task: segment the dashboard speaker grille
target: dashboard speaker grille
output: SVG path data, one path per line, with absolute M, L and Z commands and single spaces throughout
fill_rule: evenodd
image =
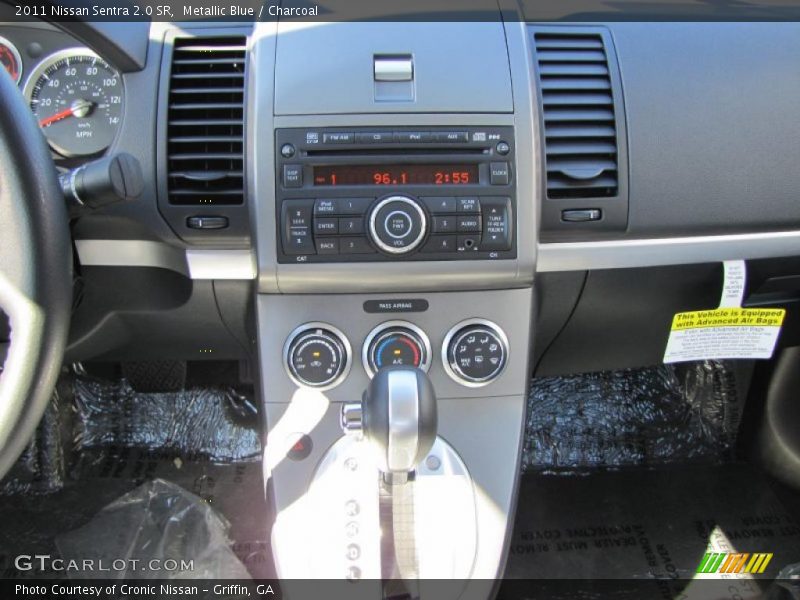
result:
M 176 38 L 174 42 L 169 85 L 167 143 L 168 179 L 169 203 L 177 205 L 235 205 L 244 203 L 244 101 L 246 50 L 246 38 L 242 36 L 218 37 Z
M 591 33 L 535 32 L 534 37 L 540 102 L 544 125 L 547 195 L 550 199 L 611 197 L 618 194 L 618 147 L 613 88 L 606 51 L 602 35 Z

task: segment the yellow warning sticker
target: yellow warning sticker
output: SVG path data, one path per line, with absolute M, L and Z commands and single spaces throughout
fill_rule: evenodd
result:
M 768 358 L 772 356 L 785 314 L 785 309 L 772 309 L 719 308 L 714 310 L 695 311 L 679 313 L 674 316 L 664 358 L 665 363 L 700 360 L 723 359 Z
M 671 331 L 713 327 L 781 327 L 786 313 L 785 309 L 727 308 L 719 308 L 711 310 L 683 312 L 675 314 L 672 322 Z
M 716 359 L 734 359 L 771 358 L 787 311 L 775 308 L 740 308 L 746 286 L 746 264 L 741 259 L 723 262 L 723 280 L 722 293 L 719 309 L 684 312 L 674 315 L 663 361 L 667 363 Z

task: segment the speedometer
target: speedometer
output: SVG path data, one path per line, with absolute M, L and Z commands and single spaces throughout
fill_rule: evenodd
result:
M 30 107 L 53 150 L 66 157 L 94 155 L 106 149 L 114 139 L 121 121 L 123 106 L 123 88 L 120 74 L 95 54 L 85 49 L 70 49 L 53 54 L 37 66 L 28 80 L 25 91 Z

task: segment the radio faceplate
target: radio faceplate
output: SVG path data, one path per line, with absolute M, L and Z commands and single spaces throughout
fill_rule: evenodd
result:
M 516 259 L 516 195 L 513 127 L 443 127 L 276 129 L 276 192 L 277 254 L 279 263 L 473 260 Z

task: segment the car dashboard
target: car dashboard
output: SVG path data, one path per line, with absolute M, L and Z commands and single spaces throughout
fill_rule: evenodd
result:
M 76 291 L 67 362 L 238 360 L 258 386 L 267 436 L 265 470 L 278 519 L 272 540 L 282 578 L 329 577 L 329 571 L 311 569 L 291 533 L 324 515 L 291 512 L 341 435 L 340 408 L 360 396 L 383 366 L 412 366 L 427 373 L 438 398 L 439 430 L 476 484 L 473 579 L 493 580 L 504 563 L 516 496 L 521 437 L 531 377 L 661 364 L 673 317 L 677 312 L 717 307 L 725 260 L 747 261 L 748 283 L 742 306 L 788 306 L 800 299 L 800 209 L 797 204 L 800 76 L 798 23 L 538 21 L 522 5 L 514 19 L 499 10 L 482 20 L 311 21 L 291 19 L 247 23 L 192 21 L 85 25 L 34 23 L 0 25 L 0 60 L 19 85 L 62 171 L 122 152 L 137 158 L 144 176 L 140 197 L 83 213 L 71 222 L 76 258 Z M 306 462 L 284 461 L 286 440 L 314 431 L 314 448 Z M 788 313 L 779 345 L 797 344 L 800 329 L 796 314 Z M 334 517 L 314 525 L 338 540 Z M 376 565 L 365 562 L 358 568 L 375 576 Z

